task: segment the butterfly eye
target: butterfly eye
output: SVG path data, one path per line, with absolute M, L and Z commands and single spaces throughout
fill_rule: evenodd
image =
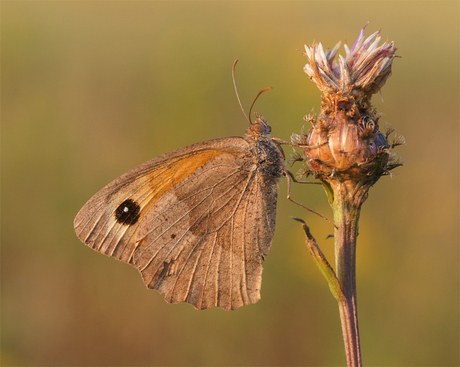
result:
M 131 199 L 128 199 L 121 203 L 118 207 L 115 212 L 115 218 L 118 223 L 126 225 L 130 225 L 134 224 L 139 220 L 140 214 L 140 207 L 138 203 Z

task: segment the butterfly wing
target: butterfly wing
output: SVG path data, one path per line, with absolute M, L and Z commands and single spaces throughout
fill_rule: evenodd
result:
M 132 265 L 139 269 L 146 285 L 166 294 L 165 299 L 170 303 L 188 302 L 200 309 L 217 306 L 227 309 L 235 309 L 243 305 L 256 302 L 260 297 L 262 260 L 268 253 L 274 233 L 277 195 L 277 185 L 276 178 L 263 173 L 253 147 L 248 141 L 242 138 L 223 138 L 195 144 L 166 154 L 147 162 L 122 176 L 105 187 L 91 199 L 79 212 L 74 223 L 77 234 L 81 240 L 94 249 Z

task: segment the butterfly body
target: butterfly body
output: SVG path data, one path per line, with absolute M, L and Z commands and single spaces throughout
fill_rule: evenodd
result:
M 166 301 L 173 303 L 188 302 L 200 310 L 217 306 L 228 310 L 256 302 L 260 297 L 262 262 L 270 248 L 275 227 L 278 180 L 284 173 L 284 160 L 280 150 L 269 137 L 270 127 L 259 115 L 246 132 L 245 138 L 235 137 L 216 139 L 194 144 L 157 157 L 137 167 L 110 183 L 90 199 L 82 208 L 75 219 L 74 225 L 78 237 L 89 246 L 98 251 L 132 265 L 140 271 L 146 285 L 165 294 Z

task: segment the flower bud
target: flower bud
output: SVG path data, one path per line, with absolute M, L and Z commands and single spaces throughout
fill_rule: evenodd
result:
M 339 62 L 334 61 L 340 42 L 333 49 L 324 51 L 321 43 L 305 47 L 305 55 L 310 62 L 303 69 L 323 93 L 320 115 L 316 118 L 310 115 L 305 119 L 313 124 L 308 133 L 296 137 L 293 142 L 305 150 L 305 160 L 314 176 L 323 181 L 340 180 L 351 180 L 357 182 L 367 182 L 371 185 L 377 181 L 379 177 L 401 163 L 390 161 L 390 149 L 395 145 L 388 142 L 387 136 L 379 130 L 379 118 L 381 117 L 371 105 L 371 97 L 380 90 L 391 73 L 391 68 L 396 49 L 393 43 L 386 42 L 378 47 L 380 30 L 364 40 L 364 27 L 350 51 L 345 44 L 346 57 L 339 56 Z

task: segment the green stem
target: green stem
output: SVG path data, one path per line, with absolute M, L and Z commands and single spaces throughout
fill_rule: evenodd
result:
M 338 228 L 335 231 L 336 274 L 344 296 L 343 302 L 339 300 L 339 308 L 346 354 L 347 358 L 347 365 L 350 367 L 358 367 L 362 366 L 358 324 L 356 288 L 356 243 L 358 232 L 358 224 L 361 205 L 367 197 L 367 190 L 357 190 L 352 193 L 347 185 L 340 183 L 334 187 L 334 200 L 332 205 L 334 213 L 334 221 Z

